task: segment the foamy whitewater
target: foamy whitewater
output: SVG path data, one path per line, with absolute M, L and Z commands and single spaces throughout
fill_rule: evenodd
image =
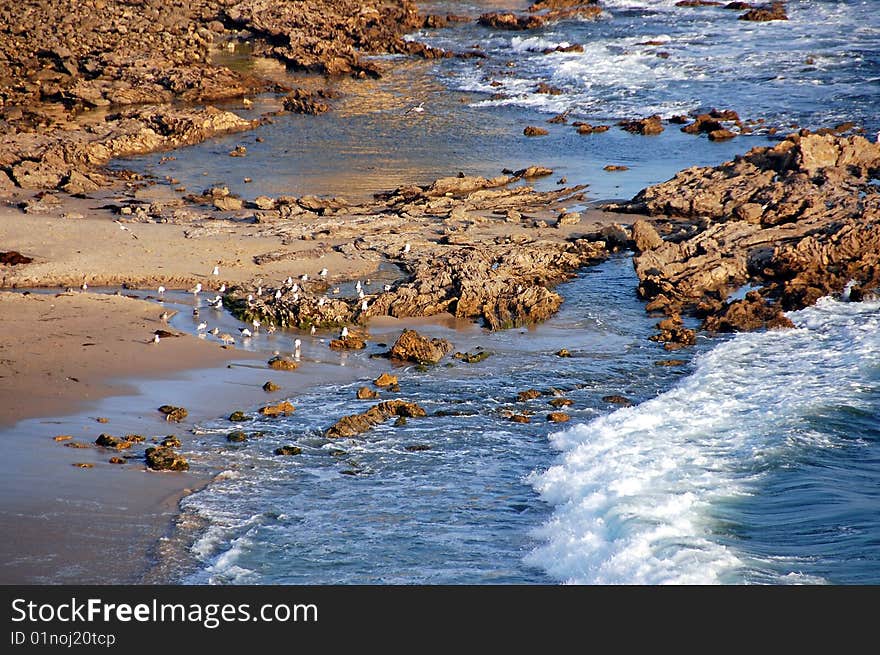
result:
M 430 416 L 378 427 L 358 439 L 327 441 L 321 433 L 339 417 L 367 409 L 354 392 L 375 376 L 380 345 L 341 358 L 311 336 L 284 331 L 253 339 L 256 350 L 290 349 L 293 337 L 303 337 L 303 356 L 315 366 L 316 387 L 291 399 L 298 411 L 273 421 L 253 415 L 243 430 L 262 434 L 235 445 L 224 438 L 236 426 L 221 418 L 201 426 L 186 455 L 195 467 L 221 472 L 210 485 L 182 500 L 188 548 L 176 554 L 174 583 L 304 583 L 849 584 L 880 583 L 880 303 L 828 298 L 791 316 L 797 329 L 721 337 L 701 335 L 696 346 L 671 354 L 649 339 L 656 323 L 637 296 L 630 256 L 622 254 L 558 287 L 566 300 L 559 314 L 539 328 L 488 333 L 476 326 L 455 330 L 432 325 L 419 330 L 450 339 L 459 351 L 489 350 L 493 355 L 477 365 L 454 360 L 427 371 L 400 367 L 401 397 L 421 403 Z M 457 173 L 490 176 L 536 163 L 553 167 L 555 174 L 535 184 L 553 189 L 559 176 L 587 187 L 592 200 L 628 197 L 688 166 L 718 164 L 801 126 L 814 129 L 852 120 L 872 136 L 880 127 L 880 30 L 877 1 L 788 1 L 788 21 L 749 24 L 722 7 L 677 8 L 674 1 L 607 0 L 599 21 L 567 20 L 527 33 L 488 30 L 472 22 L 411 36 L 458 52 L 478 46 L 488 57 L 414 62 L 386 56 L 396 71 L 380 80 L 345 85 L 333 111 L 319 118 L 283 114 L 253 134 L 235 135 L 175 153 L 176 159 L 163 161 L 158 154 L 125 164 L 198 190 L 221 181 L 247 200 L 261 194 L 361 195 Z M 671 123 L 659 137 L 634 136 L 615 127 L 619 119 L 704 111 L 714 106 L 756 121 L 754 133 L 716 144 L 681 132 Z M 525 10 L 527 2 L 420 2 L 425 14 Z M 606 133 L 585 136 L 546 119 L 565 111 L 569 119 L 612 126 Z M 545 420 L 557 393 L 573 401 L 565 430 Z M 347 366 L 355 382 L 321 384 L 328 366 Z M 547 125 L 550 135 L 532 140 L 521 133 L 526 125 Z M 304 449 L 301 455 L 277 458 L 272 451 L 287 443 Z M 545 395 L 519 404 L 515 392 L 533 387 Z M 393 341 L 400 329 L 370 330 L 375 340 Z M 272 99 L 260 98 L 242 114 L 255 117 Z M 196 331 L 188 312 L 180 312 L 175 327 Z M 602 399 L 613 393 L 636 403 L 624 408 Z M 529 425 L 508 420 L 513 411 L 533 414 Z M 248 146 L 246 159 L 226 156 L 238 143 Z M 556 94 L 536 93 L 540 81 L 558 88 Z M 682 366 L 656 366 L 670 356 L 685 360 Z M 544 52 L 580 43 L 584 52 Z M 629 171 L 607 173 L 607 163 L 628 165 Z M 406 114 L 423 101 L 425 113 Z M 565 347 L 574 357 L 555 357 Z
M 744 582 L 858 582 L 862 574 L 875 581 L 879 565 L 871 547 L 880 535 L 877 523 L 859 514 L 877 499 L 878 490 L 851 483 L 859 477 L 848 467 L 864 465 L 875 482 L 878 475 L 877 416 L 880 373 L 880 303 L 845 303 L 823 298 L 815 307 L 790 314 L 798 329 L 741 335 L 699 357 L 694 373 L 672 389 L 651 400 L 552 435 L 551 442 L 561 452 L 560 463 L 529 479 L 555 513 L 538 533 L 547 543 L 528 557 L 560 580 L 576 583 L 702 584 Z M 847 559 L 864 558 L 862 571 L 845 572 Z M 799 539 L 798 554 L 792 554 L 789 543 Z M 829 468 L 841 471 L 842 478 L 822 472 Z M 780 484 L 779 477 L 797 482 Z M 773 512 L 754 512 L 762 506 Z

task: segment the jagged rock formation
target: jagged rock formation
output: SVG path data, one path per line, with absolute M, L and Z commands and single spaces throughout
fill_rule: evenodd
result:
M 876 288 L 880 282 L 880 187 L 875 183 L 880 175 L 880 145 L 861 137 L 802 131 L 771 147 L 760 147 L 714 168 L 689 168 L 666 182 L 644 189 L 629 202 L 609 205 L 605 208 L 668 217 L 654 222 L 665 234 L 662 240 L 644 221 L 633 227 L 639 254 L 633 259 L 640 280 L 639 292 L 648 302 L 649 310 L 661 310 L 672 316 L 689 306 L 706 318 L 704 327 L 715 330 L 746 329 L 787 325 L 781 312 L 811 305 L 821 296 L 841 293 L 850 282 L 860 289 Z M 734 303 L 725 302 L 729 292 L 747 283 L 760 288 Z

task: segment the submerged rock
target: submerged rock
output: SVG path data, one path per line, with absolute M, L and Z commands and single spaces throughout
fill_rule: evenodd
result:
M 373 381 L 374 385 L 381 388 L 385 387 L 389 387 L 398 384 L 398 380 L 397 376 L 392 375 L 388 373 L 383 373 Z
M 634 405 L 633 401 L 623 396 L 619 395 L 607 395 L 602 397 L 602 400 L 605 402 L 616 404 L 627 407 Z
M 426 417 L 426 411 L 416 403 L 399 400 L 391 400 L 382 402 L 373 406 L 364 413 L 346 416 L 340 419 L 324 433 L 326 438 L 341 438 L 354 437 L 395 416 L 404 417 Z
M 531 389 L 519 392 L 518 391 L 517 398 L 518 402 L 525 402 L 532 399 L 538 398 L 542 395 L 541 391 L 534 389 Z
M 357 394 L 357 398 L 362 400 L 375 399 L 379 397 L 379 392 L 372 389 L 366 386 L 363 386 L 358 389 Z
M 236 410 L 229 415 L 228 420 L 232 422 L 243 422 L 251 420 L 249 416 L 244 412 L 240 410 Z
M 279 385 L 270 380 L 261 387 L 265 392 L 269 393 L 277 391 L 280 389 Z
M 286 445 L 275 449 L 274 454 L 278 456 L 293 456 L 298 455 L 302 453 L 302 448 L 292 445 Z
M 279 370 L 292 371 L 297 369 L 299 365 L 297 362 L 289 358 L 278 356 L 274 356 L 266 363 L 269 367 L 275 370 Z
M 551 422 L 566 422 L 570 420 L 570 416 L 563 412 L 552 412 L 547 415 L 547 420 Z
M 466 353 L 456 352 L 453 357 L 467 363 L 478 363 L 490 357 L 492 353 L 488 351 L 479 351 L 474 353 Z

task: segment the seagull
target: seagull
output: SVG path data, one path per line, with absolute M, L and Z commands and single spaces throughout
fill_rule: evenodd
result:
M 308 281 L 309 277 L 308 274 L 303 274 L 300 278 L 300 280 L 304 282 Z
M 216 308 L 220 308 L 222 304 L 222 298 L 220 295 L 216 295 L 214 299 L 212 300 L 208 300 L 208 304 L 213 307 Z
M 300 358 L 301 354 L 301 341 L 298 337 L 294 342 L 294 357 L 298 359 Z
M 313 335 L 316 333 L 316 326 L 312 325 L 310 329 L 310 334 Z
M 201 283 L 197 283 L 193 288 L 189 290 L 189 291 L 195 295 L 197 295 L 202 291 L 202 287 Z
M 356 283 L 356 291 L 360 292 L 362 288 L 362 285 L 360 280 L 359 279 Z
M 343 326 L 343 327 L 340 333 L 340 338 L 345 340 L 348 336 L 348 330 L 347 326 Z
M 154 334 L 154 336 L 152 342 L 152 343 L 157 344 L 160 342 L 160 337 L 158 334 Z
M 218 293 L 223 293 L 226 291 L 226 287 L 225 282 L 223 285 L 222 283 L 219 289 L 218 288 Z
M 192 313 L 193 316 L 195 317 L 199 316 L 199 309 L 197 308 L 193 308 Z
M 295 283 L 292 286 L 291 290 L 295 293 L 299 291 L 299 285 Z M 288 279 L 290 279 L 289 277 Z
M 321 297 L 318 302 L 318 307 L 322 306 L 326 303 L 326 299 L 325 297 Z
M 298 293 L 294 293 L 293 296 L 293 298 L 294 302 L 298 302 L 300 297 Z
M 81 284 L 81 289 L 84 291 L 88 289 L 88 286 L 86 282 L 84 281 L 82 285 Z
M 212 275 L 217 276 L 219 275 L 219 266 L 215 265 L 213 268 L 212 273 Z
M 234 337 L 228 333 L 224 333 L 218 336 L 218 338 L 225 344 L 235 343 L 234 342 Z
M 289 286 L 293 285 L 293 281 L 292 277 L 288 276 L 285 282 L 286 285 Z
M 411 248 L 411 247 L 410 243 L 406 243 L 403 249 L 403 253 L 405 254 L 409 252 Z
M 257 296 L 261 296 L 262 292 L 262 286 L 258 286 L 256 293 Z
M 164 294 L 165 290 L 166 290 L 164 286 L 160 285 L 157 290 L 158 295 L 161 296 Z
M 261 324 L 257 319 L 253 319 L 252 321 L 252 325 L 254 329 L 255 333 L 259 328 Z
M 365 296 L 363 290 L 359 290 L 358 293 L 358 298 L 362 300 Z
M 361 310 L 365 312 L 368 308 L 368 301 L 364 300 L 363 300 L 361 304 Z
M 208 331 L 211 334 L 216 336 L 219 332 L 219 328 L 217 327 L 215 327 Z
M 254 297 L 252 294 L 248 294 L 247 299 L 248 304 L 249 304 L 253 302 Z
M 389 284 L 385 284 L 383 288 L 384 291 L 387 292 L 391 291 L 391 285 Z
M 320 277 L 324 278 L 326 277 L 328 273 L 328 269 L 327 268 L 323 268 L 319 273 Z
M 160 320 L 164 321 L 162 322 L 167 322 L 167 321 L 170 316 L 168 312 L 166 311 L 160 315 Z
M 239 332 L 240 332 L 242 337 L 247 338 L 252 337 L 252 333 L 249 329 L 245 328 L 239 328 Z
M 411 113 L 421 113 L 425 111 L 424 106 L 424 102 L 420 102 L 419 104 L 410 108 L 406 110 L 405 115 Z
M 197 327 L 197 331 L 201 332 L 207 329 L 207 323 L 205 322 L 200 322 Z
M 280 300 L 282 296 L 282 293 L 280 289 L 279 289 L 275 292 L 274 296 L 276 300 Z

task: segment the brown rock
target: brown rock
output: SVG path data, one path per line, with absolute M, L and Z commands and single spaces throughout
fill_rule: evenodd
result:
M 382 402 L 373 406 L 364 413 L 343 417 L 325 432 L 325 438 L 346 438 L 356 436 L 393 417 L 422 417 L 426 416 L 425 410 L 415 403 L 399 400 L 392 400 Z
M 755 7 L 747 11 L 743 14 L 739 16 L 739 20 L 762 22 L 777 20 L 788 20 L 784 2 L 771 2 L 771 3 Z
M 479 24 L 496 29 L 513 30 L 530 30 L 542 27 L 545 23 L 545 19 L 539 16 L 531 15 L 519 15 L 512 13 L 491 12 L 482 14 L 478 19 Z
M 561 422 L 566 422 L 570 420 L 570 416 L 563 412 L 552 412 L 547 415 L 547 421 L 558 423 Z
M 522 391 L 517 393 L 517 399 L 519 402 L 523 402 L 540 397 L 542 394 L 539 390 L 533 389 Z
M 421 335 L 414 330 L 407 329 L 402 332 L 391 349 L 389 354 L 392 359 L 403 361 L 411 361 L 422 364 L 435 364 L 454 349 L 451 343 L 443 339 L 430 339 Z
M 277 404 L 263 407 L 259 410 L 260 415 L 273 417 L 283 415 L 287 415 L 291 414 L 295 411 L 295 407 L 288 401 L 283 401 Z
M 662 133 L 664 129 L 659 115 L 653 115 L 647 118 L 624 121 L 617 123 L 621 128 L 631 133 L 643 135 L 654 135 Z
M 283 100 L 283 106 L 286 111 L 302 114 L 316 115 L 324 113 L 329 110 L 329 105 L 320 100 L 326 97 L 326 92 L 322 91 L 314 92 L 299 88 L 290 92 Z
M 329 342 L 329 348 L 336 350 L 358 350 L 366 348 L 366 342 L 363 340 L 353 336 L 349 336 L 344 338 L 334 339 Z
M 357 394 L 357 398 L 364 400 L 371 399 L 375 399 L 379 397 L 379 393 L 376 391 L 366 386 L 363 386 L 358 389 Z
M 275 370 L 279 370 L 292 371 L 297 369 L 299 365 L 297 362 L 292 359 L 280 356 L 273 356 L 267 363 L 269 367 Z M 264 384 L 264 389 L 267 387 Z
M 4 252 L 0 252 L 0 265 L 16 266 L 17 265 L 28 264 L 33 262 L 33 258 L 25 256 L 16 251 L 8 251 Z
M 629 399 L 625 397 L 618 395 L 607 395 L 602 398 L 603 401 L 628 407 L 635 404 Z
M 530 137 L 539 136 L 544 136 L 549 134 L 549 131 L 547 129 L 535 126 L 528 126 L 523 130 L 523 134 Z
M 169 447 L 159 446 L 147 448 L 145 455 L 147 466 L 151 469 L 156 470 L 185 471 L 189 469 L 189 465 L 185 458 Z
M 573 405 L 573 401 L 569 399 L 565 398 L 554 398 L 547 402 L 555 408 L 559 408 Z
M 177 407 L 169 405 L 163 405 L 157 409 L 165 415 L 165 420 L 169 422 L 180 422 L 186 418 L 188 414 L 187 410 L 182 407 Z
M 652 225 L 642 218 L 638 218 L 633 222 L 632 229 L 632 239 L 636 249 L 639 253 L 658 248 L 664 243 L 653 225 Z
M 291 445 L 288 445 L 277 448 L 273 453 L 278 456 L 293 456 L 298 455 L 302 453 L 302 448 L 295 446 Z
M 274 392 L 280 389 L 279 385 L 270 380 L 265 383 L 261 388 L 268 393 Z
M 509 421 L 525 424 L 530 422 L 530 417 L 522 414 L 514 414 L 509 417 Z
M 397 376 L 392 375 L 388 373 L 383 373 L 374 380 L 373 384 L 378 387 L 387 387 L 398 384 L 398 380 Z

